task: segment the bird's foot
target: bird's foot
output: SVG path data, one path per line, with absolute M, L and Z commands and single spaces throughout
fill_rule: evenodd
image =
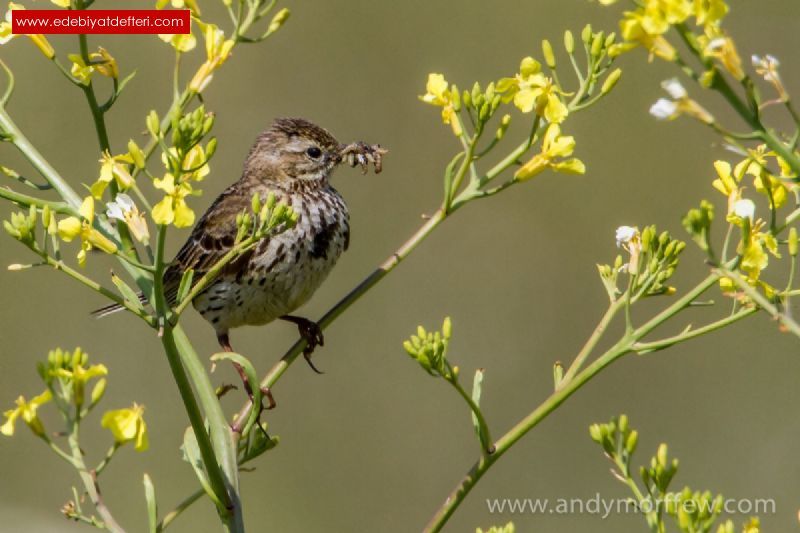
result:
M 324 338 L 322 330 L 317 323 L 306 318 L 289 315 L 284 315 L 281 319 L 297 324 L 299 333 L 307 344 L 303 352 L 305 360 L 314 371 L 319 374 L 324 373 L 316 368 L 311 359 L 311 356 L 317 346 L 324 346 Z

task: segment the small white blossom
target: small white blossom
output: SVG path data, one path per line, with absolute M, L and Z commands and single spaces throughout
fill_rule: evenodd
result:
M 735 215 L 741 218 L 747 218 L 752 221 L 754 219 L 755 209 L 755 205 L 753 201 L 748 199 L 740 199 L 734 203 L 733 210 Z
M 634 239 L 638 233 L 638 229 L 634 227 L 626 226 L 621 226 L 616 229 L 616 243 L 617 247 L 630 243 Z
M 663 98 L 659 98 L 650 108 L 649 113 L 659 120 L 667 120 L 675 117 L 678 112 L 678 107 L 676 103 L 670 100 Z
M 780 67 L 780 63 L 777 58 L 769 54 L 763 57 L 754 54 L 751 58 L 752 64 L 757 73 L 762 76 L 765 81 L 773 83 L 779 82 L 778 68 Z
M 672 78 L 662 82 L 661 86 L 673 99 L 677 100 L 688 97 L 688 94 L 686 90 L 677 78 Z
M 719 51 L 726 46 L 727 39 L 724 37 L 717 37 L 708 43 L 705 49 L 705 53 L 708 55 L 715 52 Z
M 119 193 L 116 197 L 114 202 L 108 203 L 106 213 L 109 218 L 118 220 L 125 223 L 135 238 L 140 242 L 144 242 L 149 239 L 149 230 L 143 214 L 139 212 L 132 199 L 127 194 Z

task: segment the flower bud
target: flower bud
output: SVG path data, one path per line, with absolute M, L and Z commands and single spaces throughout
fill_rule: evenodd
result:
M 581 33 L 581 38 L 584 43 L 588 45 L 592 41 L 593 37 L 592 29 L 591 24 L 587 24 L 583 29 Z
M 411 341 L 407 340 L 403 342 L 403 346 L 406 351 L 410 356 L 415 357 L 416 357 L 417 353 L 417 351 Z
M 140 169 L 144 169 L 146 164 L 144 154 L 137 144 L 131 139 L 128 143 L 128 150 L 131 157 L 136 167 Z
M 638 432 L 634 429 L 628 436 L 625 443 L 625 448 L 629 455 L 631 455 L 634 453 L 638 443 Z
M 558 388 L 564 376 L 564 368 L 560 361 L 554 362 L 553 370 L 554 388 Z M 590 430 L 591 432 L 591 427 Z
M 504 136 L 510 124 L 511 117 L 508 113 L 501 118 L 500 125 L 497 130 L 495 136 L 496 140 L 501 140 Z
M 551 43 L 546 38 L 542 42 L 542 47 L 543 57 L 547 66 L 551 69 L 556 69 L 556 61 Z
M 564 34 L 564 45 L 567 52 L 570 55 L 574 53 L 574 37 L 570 30 L 566 30 Z
M 591 48 L 591 55 L 594 57 L 598 57 L 601 53 L 604 42 L 604 36 L 602 32 L 599 32 L 592 41 Z
M 599 424 L 592 424 L 589 428 L 590 435 L 592 439 L 596 442 L 601 443 L 604 438 L 604 432 Z
M 158 116 L 155 110 L 152 110 L 148 115 L 146 119 L 146 125 L 148 130 L 154 137 L 158 137 L 160 133 L 160 125 Z
M 459 112 L 461 109 L 461 102 L 460 93 L 458 88 L 454 83 L 451 88 L 451 101 L 455 112 Z
M 615 86 L 621 77 L 622 73 L 621 69 L 617 67 L 612 73 L 607 76 L 601 88 L 601 94 L 608 94 Z
M 446 317 L 443 324 L 442 331 L 443 336 L 445 340 L 449 340 L 452 335 L 452 323 L 450 317 Z
M 796 257 L 798 252 L 798 233 L 796 228 L 792 227 L 789 232 L 788 241 L 788 250 L 791 257 Z
M 668 449 L 667 444 L 661 443 L 658 448 L 656 457 L 657 461 L 657 465 L 667 469 Z
M 90 407 L 96 405 L 102 398 L 104 394 L 106 389 L 107 381 L 105 378 L 100 378 L 96 383 L 93 388 L 91 394 Z
M 471 95 L 469 91 L 465 90 L 464 89 L 462 96 L 463 105 L 467 107 L 471 107 L 472 103 Z
M 290 10 L 287 8 L 283 8 L 273 17 L 268 27 L 267 34 L 273 33 L 279 29 L 288 19 L 290 15 Z

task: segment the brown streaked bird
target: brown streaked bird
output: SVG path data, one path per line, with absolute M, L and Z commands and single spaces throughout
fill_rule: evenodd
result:
M 340 194 L 330 184 L 331 173 L 342 161 L 352 166 L 360 165 L 365 173 L 370 162 L 378 173 L 381 169 L 381 157 L 387 150 L 360 142 L 343 146 L 326 130 L 306 120 L 298 118 L 281 118 L 259 136 L 247 156 L 241 178 L 222 192 L 196 224 L 190 236 L 164 274 L 164 291 L 173 306 L 180 281 L 186 269 L 194 269 L 194 279 L 198 280 L 234 246 L 237 231 L 236 216 L 243 212 L 250 212 L 253 194 L 259 193 L 263 202 L 269 193 L 274 193 L 278 201 L 288 203 L 299 216 L 298 224 L 282 233 L 266 238 L 226 267 L 213 283 L 193 300 L 193 306 L 214 327 L 220 346 L 227 351 L 232 351 L 229 336 L 230 329 L 245 325 L 261 325 L 280 319 L 295 323 L 308 344 L 304 355 L 314 370 L 310 355 L 314 348 L 324 342 L 321 330 L 314 321 L 291 314 L 308 300 L 325 279 L 341 255 L 348 247 L 350 236 L 348 208 Z M 119 306 L 110 306 L 94 312 L 96 316 L 104 316 L 118 310 Z

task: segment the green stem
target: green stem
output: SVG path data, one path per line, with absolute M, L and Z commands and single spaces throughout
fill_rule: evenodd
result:
M 718 269 L 720 276 L 729 277 L 743 293 L 755 302 L 759 307 L 763 309 L 794 335 L 800 338 L 800 325 L 785 313 L 781 312 L 776 305 L 771 302 L 754 287 L 745 280 L 735 271 L 722 267 Z
M 83 459 L 83 452 L 80 447 L 79 442 L 79 419 L 69 420 L 71 430 L 68 439 L 70 449 L 72 456 L 72 461 L 75 466 L 90 500 L 103 521 L 104 528 L 114 533 L 125 533 L 125 530 L 118 524 L 105 504 L 102 498 L 97 482 L 95 473 L 88 470 Z
M 586 383 L 612 363 L 632 349 L 636 342 L 664 322 L 686 307 L 716 282 L 721 276 L 717 273 L 712 273 L 695 287 L 667 308 L 640 327 L 628 333 L 617 343 L 569 380 L 565 378 L 561 383 L 561 387 L 554 392 L 542 403 L 495 442 L 495 453 L 479 459 L 451 492 L 425 528 L 426 533 L 439 532 L 477 483 L 499 458 L 503 456 L 509 449 Z
M 492 442 L 488 424 L 484 417 L 480 408 L 471 397 L 461 386 L 456 377 L 451 374 L 452 378 L 446 378 L 446 381 L 452 385 L 467 404 L 472 412 L 475 416 L 478 422 L 479 432 L 479 438 L 481 446 L 481 450 L 482 454 L 489 454 L 493 453 Z
M 610 305 L 593 332 L 589 339 L 578 354 L 560 382 L 559 387 L 571 380 L 580 369 L 597 344 L 604 334 L 608 326 L 624 302 L 624 298 L 619 298 Z
M 667 348 L 673 345 L 725 327 L 758 311 L 758 307 L 751 307 L 742 309 L 724 318 L 711 323 L 699 328 L 686 331 L 680 334 L 655 341 L 642 343 L 640 342 L 633 345 L 632 349 L 642 354 Z
M 187 412 L 214 495 L 224 505 L 217 510 L 227 531 L 244 531 L 238 497 L 238 470 L 235 463 L 236 457 L 228 425 L 207 375 L 183 330 L 179 326 L 173 327 L 165 321 L 169 310 L 163 290 L 163 274 L 165 269 L 164 252 L 166 226 L 159 224 L 156 249 L 156 268 L 154 294 L 155 306 L 163 332 L 161 338 L 173 376 Z M 207 431 L 197 398 L 187 375 L 188 369 L 209 421 L 209 431 Z M 231 449 L 235 467 L 230 468 Z M 209 403 L 209 395 L 214 398 Z
M 19 129 L 8 114 L 4 107 L 0 106 L 0 130 L 8 134 L 11 138 L 12 143 L 57 192 L 65 202 L 76 211 L 82 203 L 82 199 L 66 182 L 38 151 Z
M 32 205 L 39 208 L 48 207 L 53 211 L 59 213 L 73 216 L 77 216 L 78 212 L 68 204 L 64 202 L 49 201 L 41 199 L 21 193 L 5 188 L 0 188 L 0 198 L 3 198 L 21 206 L 28 207 Z
M 164 531 L 181 513 L 187 509 L 204 495 L 204 491 L 201 489 L 192 494 L 176 506 L 173 510 L 166 514 L 162 520 L 158 524 L 156 528 L 156 533 L 160 533 Z
M 63 261 L 59 261 L 40 250 L 31 248 L 48 264 L 57 270 L 62 271 L 72 278 L 98 293 L 113 301 L 143 320 L 152 327 L 155 327 L 155 322 L 153 318 L 141 309 L 133 306 L 120 296 L 91 279 L 65 264 Z

